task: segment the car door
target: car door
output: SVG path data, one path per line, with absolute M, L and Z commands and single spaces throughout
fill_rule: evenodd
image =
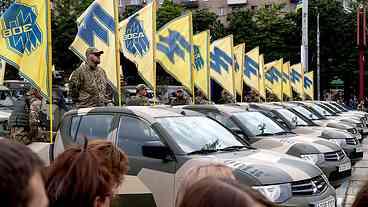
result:
M 111 134 L 113 125 L 115 118 L 114 114 L 110 114 L 93 114 L 73 115 L 65 117 L 62 124 L 57 132 L 57 137 L 54 145 L 52 151 L 51 159 L 53 159 L 58 155 L 64 151 L 68 146 L 75 144 L 82 144 L 85 142 L 85 138 L 89 140 L 99 139 L 112 140 Z
M 147 157 L 143 155 L 142 147 L 147 143 L 152 142 L 161 142 L 160 136 L 151 126 L 148 122 L 138 117 L 126 115 L 122 115 L 119 120 L 116 143 L 119 148 L 126 152 L 129 158 L 129 170 L 121 190 L 122 198 L 129 200 L 124 203 L 144 201 L 144 205 L 134 205 L 137 206 L 147 206 L 170 207 L 174 206 L 174 183 L 176 162 L 172 159 L 168 159 L 166 160 Z M 150 199 L 154 198 L 154 204 Z

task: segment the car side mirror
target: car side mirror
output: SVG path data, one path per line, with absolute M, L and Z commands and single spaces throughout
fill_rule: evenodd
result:
M 163 159 L 163 160 L 167 159 L 170 154 L 170 149 L 160 141 L 151 141 L 149 142 L 145 142 L 143 146 L 142 145 L 142 150 L 143 156 L 158 159 Z

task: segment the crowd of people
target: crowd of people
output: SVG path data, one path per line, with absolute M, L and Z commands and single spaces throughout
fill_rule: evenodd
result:
M 124 183 L 124 177 L 128 171 L 128 158 L 124 152 L 115 146 L 112 142 L 103 140 L 95 140 L 88 143 L 87 138 L 84 144 L 70 147 L 57 157 L 49 166 L 45 166 L 39 157 L 25 145 L 8 140 L 0 140 L 0 197 L 3 206 L 20 207 L 60 207 L 64 206 L 109 207 L 113 201 L 114 195 L 118 187 Z M 262 194 L 248 186 L 241 184 L 234 175 L 231 168 L 219 163 L 202 163 L 187 170 L 177 192 L 175 207 L 221 207 L 225 206 L 242 207 L 273 207 L 277 205 L 266 199 Z M 368 183 L 358 193 L 353 207 L 368 206 Z

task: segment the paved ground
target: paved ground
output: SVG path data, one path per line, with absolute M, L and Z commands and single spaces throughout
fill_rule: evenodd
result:
M 367 182 L 368 182 L 368 139 L 364 139 L 363 143 L 363 147 L 364 155 L 362 160 L 358 162 L 353 166 L 352 173 L 350 180 L 337 189 L 337 199 L 338 207 L 351 207 L 352 203 L 354 202 L 355 196 L 363 185 Z

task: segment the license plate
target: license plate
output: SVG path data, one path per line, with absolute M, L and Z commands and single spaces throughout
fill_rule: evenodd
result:
M 339 172 L 341 172 L 346 171 L 351 169 L 351 164 L 352 163 L 349 162 L 339 165 Z
M 323 201 L 315 205 L 317 207 L 335 207 L 335 199 L 333 198 L 325 201 Z
M 362 147 L 356 147 L 356 152 L 363 152 L 363 151 Z

